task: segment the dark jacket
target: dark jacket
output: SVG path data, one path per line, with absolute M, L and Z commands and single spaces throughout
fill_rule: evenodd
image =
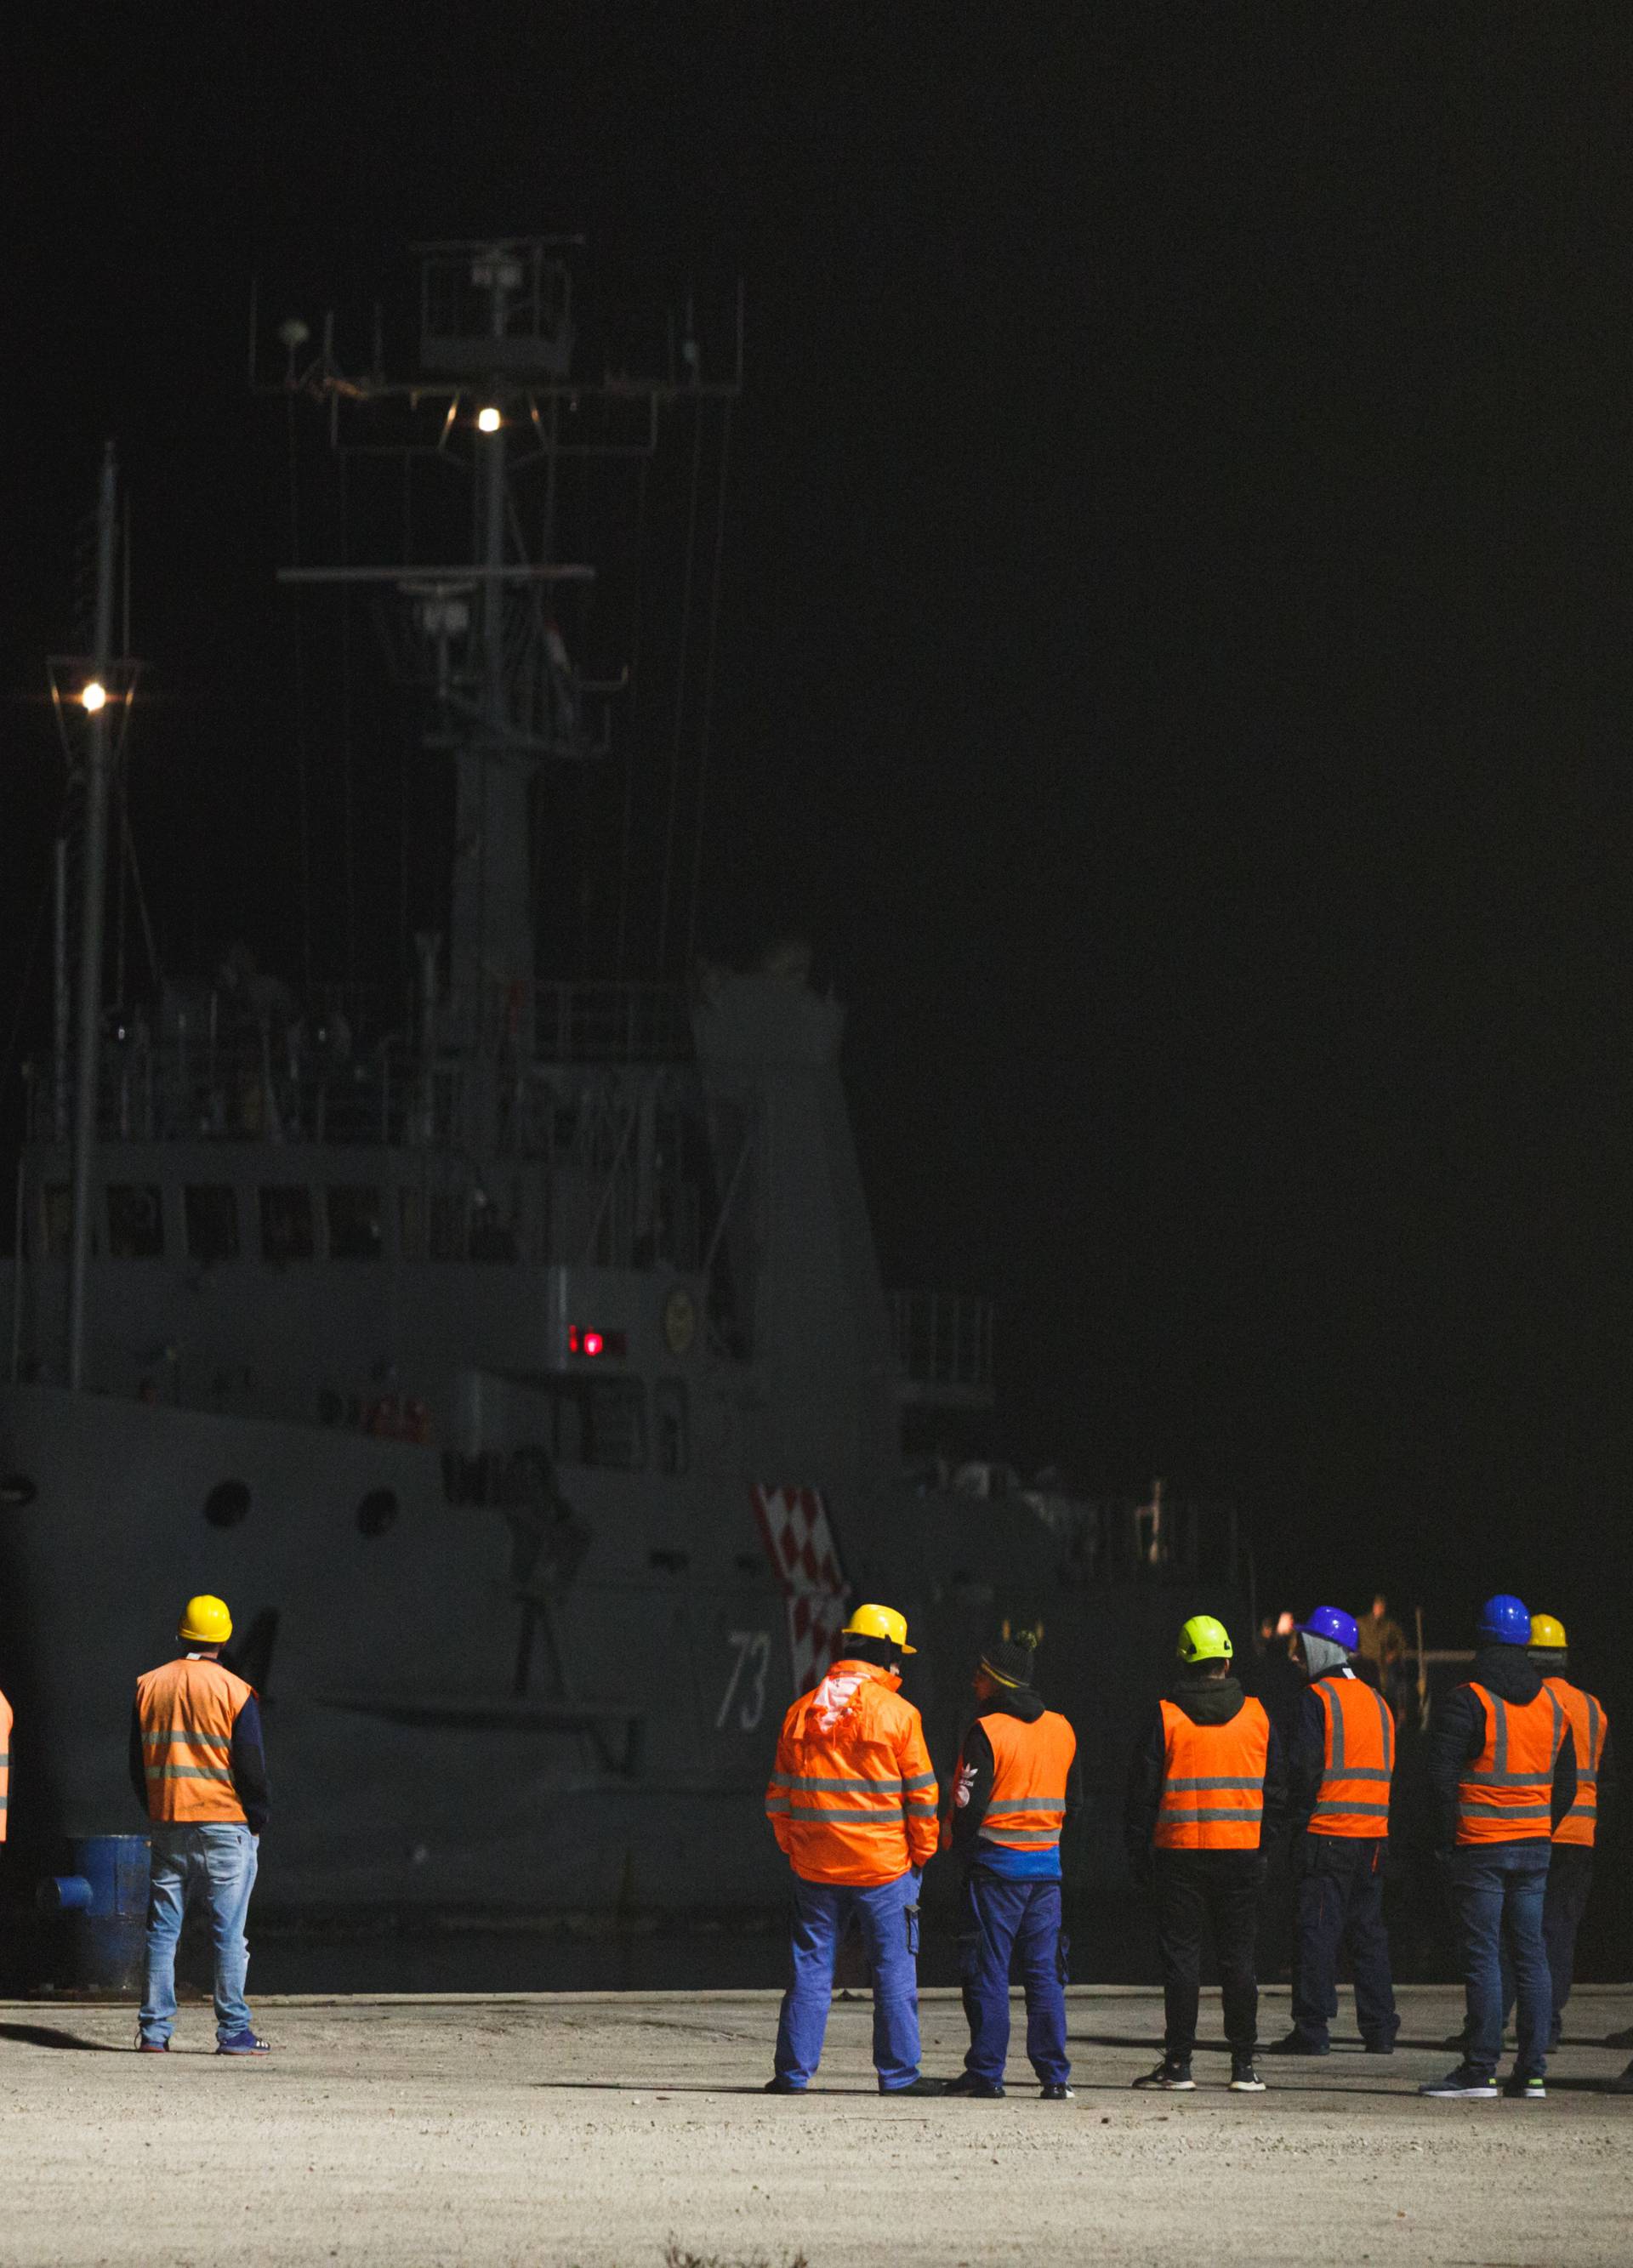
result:
M 1151 1862 L 1152 1841 L 1165 1777 L 1165 1735 L 1160 1707 L 1153 1712 L 1146 1733 L 1137 1743 L 1132 1759 L 1125 1804 L 1124 1828 L 1126 1851 L 1136 1876 L 1144 1875 Z M 1217 1725 L 1230 1722 L 1240 1712 L 1245 1697 L 1237 1678 L 1206 1679 L 1181 1675 L 1167 1697 L 1197 1725 Z M 1283 1829 L 1288 1795 L 1282 1741 L 1272 1719 L 1267 1759 L 1260 1849 L 1267 1852 L 1275 1845 Z M 1188 1856 L 1237 1858 L 1245 1854 L 1196 1852 Z
M 1291 1720 L 1287 1746 L 1289 1798 L 1288 1827 L 1292 1837 L 1307 1831 L 1325 1773 L 1326 1720 L 1324 1709 L 1311 1680 L 1301 1695 Z M 1357 1663 L 1350 1674 L 1356 1683 L 1377 1684 L 1360 1676 Z M 1380 1822 L 1380 1837 L 1387 1832 L 1388 1822 Z M 1340 1671 L 1325 1674 L 1334 1680 L 1345 1673 Z
M 995 1696 L 982 1705 L 980 1712 L 964 1734 L 955 1784 L 951 1815 L 951 1849 L 965 1866 L 973 1864 L 980 1855 L 979 1830 L 992 1797 L 995 1764 L 992 1743 L 981 1726 L 984 1718 L 1006 1714 L 1025 1723 L 1036 1722 L 1046 1712 L 1047 1705 L 1035 1690 L 1022 1689 Z M 1082 1814 L 1083 1808 L 1080 1756 L 1075 1756 L 1068 1779 L 1063 1833 Z
M 253 1692 L 243 1705 L 233 1722 L 230 1761 L 235 1793 L 244 1809 L 251 1833 L 259 1836 L 270 1817 L 270 1794 L 258 1702 Z M 131 1783 L 144 1815 L 149 1811 L 140 1711 L 132 1706 L 129 1738 L 129 1766 Z
M 1476 1651 L 1470 1683 L 1458 1686 L 1436 1705 L 1429 1734 L 1428 1761 L 1438 1849 L 1448 1850 L 1456 1844 L 1459 1786 L 1467 1765 L 1482 1752 L 1486 1739 L 1486 1713 L 1471 1684 L 1480 1683 L 1499 1698 L 1519 1706 L 1534 1700 L 1542 1689 L 1541 1674 L 1523 1647 L 1489 1645 Z M 1551 1815 L 1555 1827 L 1570 1808 L 1576 1794 L 1577 1775 L 1574 1740 L 1568 1728 L 1553 1773 Z

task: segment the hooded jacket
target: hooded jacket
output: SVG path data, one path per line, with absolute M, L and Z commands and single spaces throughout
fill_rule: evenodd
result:
M 1153 1710 L 1145 1733 L 1134 1751 L 1125 1802 L 1124 1833 L 1129 1864 L 1138 1877 L 1149 1871 L 1152 1857 L 1152 1838 L 1162 1799 L 1166 1764 L 1166 1742 L 1161 1709 Z M 1166 1697 L 1198 1726 L 1227 1724 L 1238 1714 L 1246 1697 L 1237 1677 L 1208 1678 L 1181 1673 Z M 1271 1719 L 1266 1766 L 1260 1852 L 1186 1852 L 1186 1857 L 1235 1864 L 1245 1859 L 1255 1859 L 1273 1847 L 1283 1830 L 1287 1800 L 1287 1783 L 1282 1746 L 1275 1719 Z
M 990 1870 L 1030 1878 L 1056 1879 L 1060 1873 L 1059 1850 L 1033 1852 L 1005 1852 L 1001 1855 L 979 1836 L 993 1793 L 995 1763 L 992 1744 L 983 1727 L 984 1718 L 1007 1715 L 1024 1723 L 1034 1723 L 1046 1712 L 1046 1704 L 1034 1689 L 1022 1688 L 999 1692 L 985 1702 L 965 1733 L 955 1777 L 950 1825 L 952 1851 L 965 1868 L 984 1865 Z M 1074 1758 L 1068 1778 L 1063 1834 L 1083 1810 L 1080 1752 Z
M 1542 1675 L 1524 1647 L 1488 1644 L 1476 1651 L 1470 1681 L 1455 1688 L 1436 1706 L 1429 1736 L 1429 1772 L 1435 1812 L 1437 1847 L 1447 1851 L 1456 1845 L 1459 1785 L 1468 1764 L 1483 1751 L 1487 1735 L 1486 1711 L 1471 1687 L 1478 1683 L 1505 1702 L 1522 1706 L 1536 1699 L 1542 1688 Z M 1551 1798 L 1552 1823 L 1556 1827 L 1576 1799 L 1577 1774 L 1574 1740 L 1568 1729 L 1555 1762 Z

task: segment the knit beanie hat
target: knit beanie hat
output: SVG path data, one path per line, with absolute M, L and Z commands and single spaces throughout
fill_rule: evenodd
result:
M 1016 1639 L 1004 1638 L 987 1644 L 982 1650 L 979 1666 L 1001 1686 L 1011 1689 L 1023 1689 L 1031 1687 L 1034 1672 L 1035 1650 L 1029 1638 L 1024 1636 Z

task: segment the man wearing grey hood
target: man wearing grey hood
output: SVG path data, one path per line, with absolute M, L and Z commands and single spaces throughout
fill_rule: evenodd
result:
M 1308 1684 L 1293 1713 L 1288 1751 L 1289 1822 L 1295 1903 L 1295 1941 L 1291 1998 L 1293 2030 L 1267 2052 L 1315 2057 L 1329 2052 L 1329 2024 L 1337 2013 L 1338 1961 L 1346 1945 L 1350 1954 L 1359 2030 L 1368 2053 L 1390 2055 L 1399 2027 L 1381 1904 L 1395 1745 L 1393 1719 L 1382 1696 L 1353 1670 L 1360 1638 L 1355 1619 L 1341 1609 L 1322 1605 L 1298 1628 L 1300 1653 Z

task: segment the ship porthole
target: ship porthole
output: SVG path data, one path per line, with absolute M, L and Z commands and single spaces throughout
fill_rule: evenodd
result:
M 395 1491 L 388 1489 L 377 1489 L 366 1493 L 358 1505 L 356 1516 L 356 1524 L 360 1533 L 366 1537 L 377 1537 L 386 1533 L 395 1521 L 400 1509 L 398 1498 Z
M 36 1485 L 30 1476 L 18 1473 L 11 1473 L 0 1479 L 0 1505 L 9 1509 L 25 1509 L 34 1501 L 37 1494 Z
M 213 1527 L 225 1528 L 237 1525 L 246 1518 L 251 1507 L 251 1493 L 248 1485 L 238 1480 L 226 1480 L 217 1484 L 208 1494 L 203 1507 L 204 1519 Z

